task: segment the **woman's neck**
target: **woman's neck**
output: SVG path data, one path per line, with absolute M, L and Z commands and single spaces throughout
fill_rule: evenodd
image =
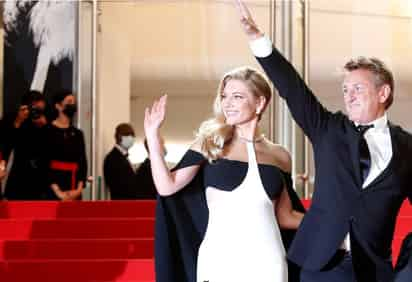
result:
M 263 134 L 262 134 L 260 129 L 257 125 L 257 123 L 251 123 L 253 124 L 249 124 L 241 126 L 236 126 L 235 129 L 234 135 L 234 139 L 238 139 L 244 142 L 258 142 L 263 140 Z
M 65 116 L 61 114 L 54 120 L 53 124 L 58 127 L 61 128 L 66 128 L 70 127 L 70 119 Z

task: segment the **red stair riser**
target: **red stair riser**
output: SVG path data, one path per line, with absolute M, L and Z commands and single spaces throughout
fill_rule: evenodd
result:
M 77 239 L 81 238 L 85 239 L 90 238 L 145 238 L 154 236 L 154 218 L 122 218 L 114 219 L 111 218 L 107 219 L 71 219 L 49 220 L 32 220 L 26 219 L 4 220 L 0 220 L 0 240 L 47 239 Z
M 29 261 L 11 262 L 0 262 L 0 277 L 8 282 L 17 281 L 67 282 L 104 281 L 152 281 L 154 280 L 154 265 L 153 260 L 71 260 L 61 261 L 49 260 L 43 261 L 35 260 Z
M 43 218 L 48 218 L 52 219 L 59 218 L 69 218 L 98 217 L 154 217 L 155 211 L 155 200 L 144 200 L 142 201 L 119 201 L 71 202 L 43 201 L 32 202 L 16 201 L 6 201 L 0 202 L 0 218 L 34 218 L 38 219 Z
M 152 238 L 147 239 L 118 239 L 100 240 L 96 239 L 82 240 L 40 240 L 18 241 L 4 241 L 0 242 L 0 260 L 33 259 L 134 259 L 141 258 L 148 259 L 153 258 L 153 248 L 154 243 Z

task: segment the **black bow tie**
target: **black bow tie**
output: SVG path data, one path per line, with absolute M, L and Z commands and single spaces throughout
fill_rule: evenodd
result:
M 369 130 L 371 128 L 372 128 L 375 126 L 372 124 L 368 125 L 360 125 L 356 126 L 356 129 L 359 130 L 357 131 L 361 133 L 361 135 L 364 135 L 368 129 Z

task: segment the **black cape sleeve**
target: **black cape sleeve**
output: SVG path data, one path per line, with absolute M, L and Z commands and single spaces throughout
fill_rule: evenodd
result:
M 289 195 L 293 209 L 299 212 L 305 213 L 306 211 L 296 192 L 293 187 L 293 181 L 291 175 L 288 173 L 283 172 L 283 175 L 286 186 L 287 191 Z M 288 260 L 288 282 L 300 282 L 300 267 L 296 264 Z M 296 234 L 296 230 L 286 229 L 281 229 L 281 235 L 284 246 L 287 252 Z
M 156 282 L 196 282 L 196 276 L 197 253 L 205 233 L 208 219 L 208 212 L 204 190 L 202 169 L 201 169 L 190 183 L 176 194 L 166 197 L 157 196 L 155 231 L 155 262 Z M 201 154 L 191 150 L 189 150 L 178 164 L 173 170 L 175 170 L 193 165 L 197 165 L 202 164 L 206 161 Z

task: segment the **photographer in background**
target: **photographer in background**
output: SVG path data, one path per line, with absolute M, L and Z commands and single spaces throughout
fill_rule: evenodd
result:
M 32 101 L 29 110 L 29 118 L 31 121 L 32 125 L 33 125 L 38 128 L 42 127 L 47 124 L 50 119 L 49 115 L 47 109 L 48 111 L 47 103 L 44 96 L 39 92 L 35 91 L 31 91 L 32 95 Z
M 36 91 L 30 91 L 24 96 L 25 104 L 27 105 L 28 113 L 27 117 L 14 132 L 13 137 L 7 146 L 9 151 L 13 150 L 13 161 L 7 179 L 4 196 L 9 200 L 39 200 L 43 198 L 46 190 L 46 180 L 45 167 L 43 155 L 44 149 L 44 130 L 45 126 L 48 122 L 46 114 L 47 108 L 47 103 L 43 94 Z
M 22 98 L 20 103 L 14 111 L 5 114 L 0 121 L 0 150 L 2 155 L 2 159 L 8 161 L 15 142 L 15 137 L 16 133 L 25 121 L 29 118 L 30 112 L 30 93 L 26 93 Z

